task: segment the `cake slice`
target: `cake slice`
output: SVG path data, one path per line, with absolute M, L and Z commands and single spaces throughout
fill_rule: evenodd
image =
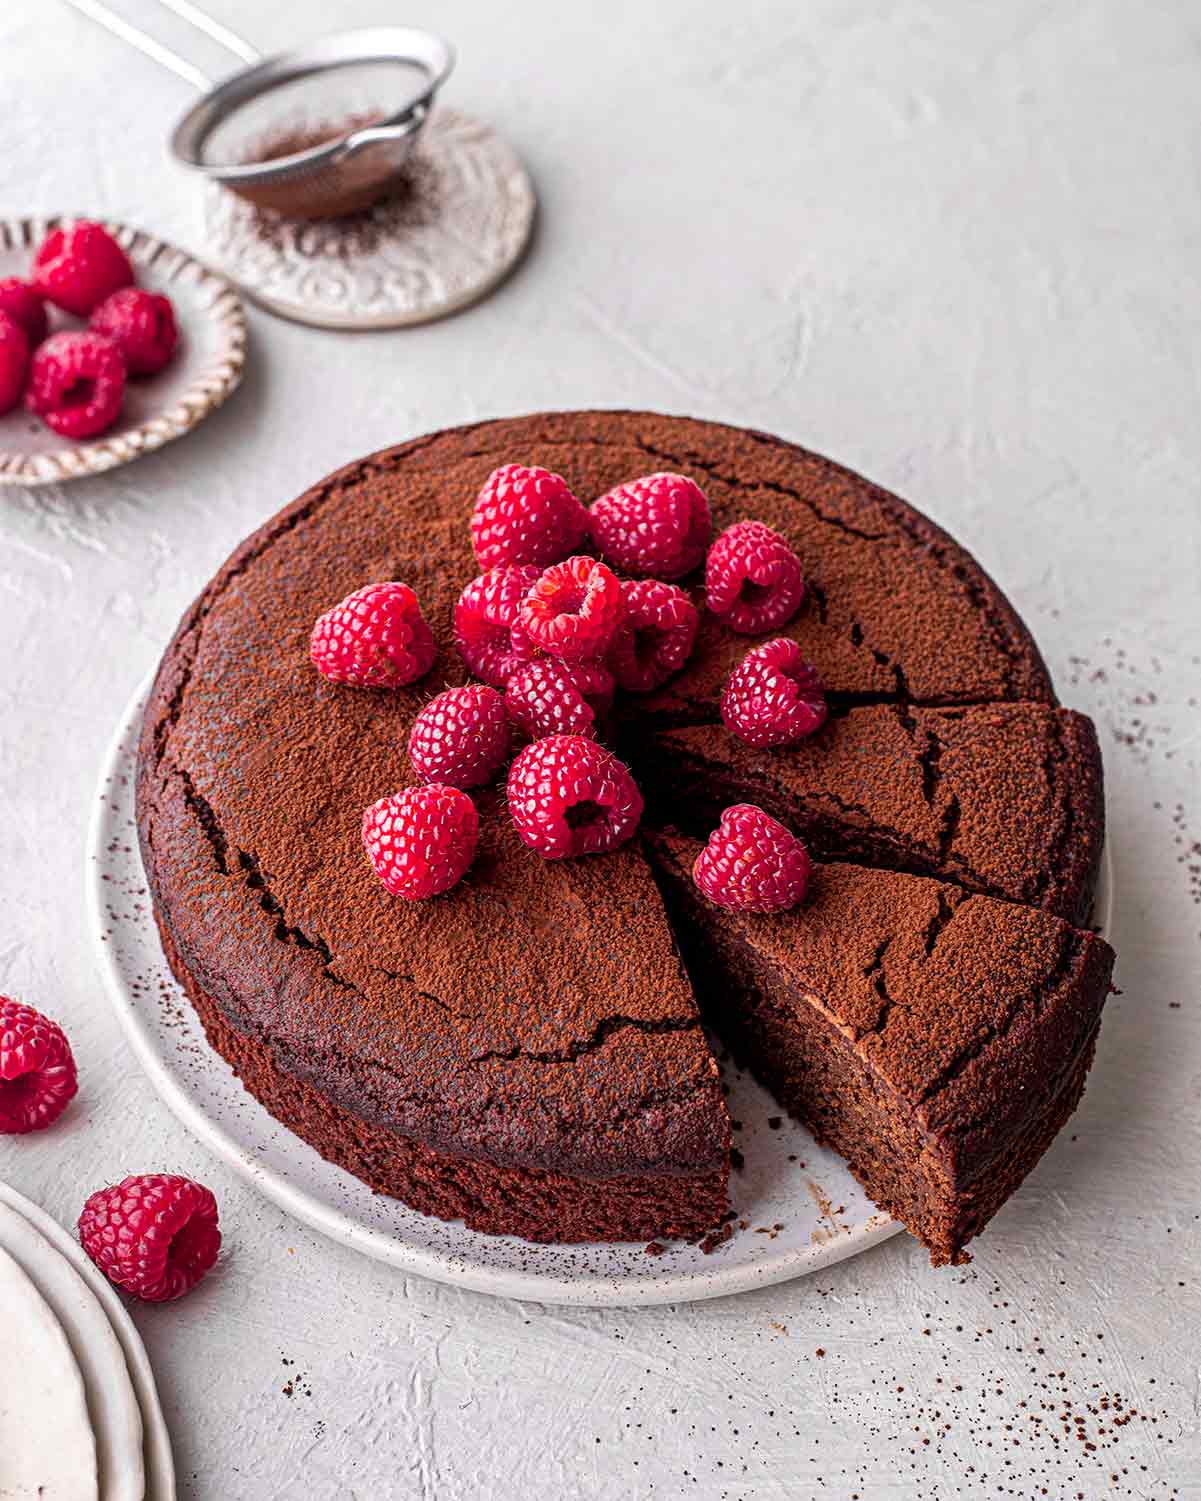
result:
M 1113 957 L 1107 943 L 1053 916 L 919 876 L 842 864 L 818 866 L 806 903 L 789 913 L 757 916 L 708 905 L 690 879 L 699 843 L 671 832 L 646 837 L 707 1020 L 785 1108 L 842 1157 L 876 1203 L 900 1219 L 928 1248 L 934 1265 L 965 1261 L 964 1249 L 1034 1166 L 1080 1098 L 1108 989 Z
M 803 837 L 812 855 L 944 877 L 972 890 L 1040 907 L 1076 923 L 1087 920 L 1103 841 L 1104 815 L 1100 753 L 1092 721 L 1076 712 L 1039 703 L 995 704 L 944 709 L 882 705 L 854 708 L 796 746 L 761 751 L 750 747 L 721 725 L 695 726 L 630 737 L 627 751 L 649 796 L 692 833 L 707 836 L 729 803 L 752 801 Z

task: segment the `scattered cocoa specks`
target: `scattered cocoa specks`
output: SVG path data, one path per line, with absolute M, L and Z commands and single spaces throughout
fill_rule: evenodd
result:
M 1107 727 L 1113 742 L 1132 752 L 1141 764 L 1147 764 L 1156 754 L 1173 761 L 1180 747 L 1170 725 L 1175 695 L 1149 685 L 1165 671 L 1161 659 L 1140 647 L 1117 646 L 1112 637 L 1104 637 L 1091 655 L 1069 656 L 1068 682 L 1071 687 L 1090 686 L 1098 702 L 1091 709 L 1102 733 Z
M 309 1376 L 304 1373 L 290 1374 L 281 1389 L 283 1395 L 290 1399 L 296 1395 L 312 1397 L 313 1393 Z M 295 1367 L 296 1362 L 283 1355 L 281 1362 L 285 1368 Z
M 1132 756 L 1140 768 L 1165 763 L 1184 773 L 1197 773 L 1199 761 L 1195 737 L 1181 732 L 1181 725 L 1194 721 L 1201 694 L 1197 686 L 1201 681 L 1201 656 L 1194 654 L 1165 661 L 1142 639 L 1119 645 L 1112 636 L 1104 636 L 1086 653 L 1068 657 L 1068 686 L 1088 688 L 1091 702 L 1078 705 L 1093 714 L 1099 735 Z M 1153 805 L 1155 813 L 1168 818 L 1177 864 L 1182 867 L 1191 904 L 1201 908 L 1201 835 L 1183 803 L 1157 799 Z M 1180 1002 L 1169 1003 L 1169 1009 L 1181 1010 Z
M 1047 1327 L 1045 1292 L 1021 1304 L 1021 1281 L 1005 1286 L 974 1266 L 938 1277 L 910 1323 L 898 1322 L 876 1280 L 836 1271 L 806 1281 L 804 1299 L 792 1306 L 813 1358 L 821 1361 L 820 1401 L 840 1430 L 857 1436 L 844 1452 L 831 1447 L 828 1431 L 813 1424 L 813 1386 L 778 1381 L 779 1372 L 790 1369 L 782 1307 L 757 1324 L 750 1349 L 731 1341 L 722 1349 L 730 1383 L 705 1391 L 700 1402 L 679 1402 L 664 1392 L 661 1366 L 647 1366 L 619 1411 L 623 1443 L 662 1444 L 666 1427 L 690 1454 L 674 1488 L 657 1482 L 634 1488 L 638 1494 L 712 1496 L 715 1501 L 743 1501 L 777 1485 L 782 1445 L 789 1454 L 788 1494 L 839 1501 L 873 1501 L 888 1494 L 966 1501 L 1184 1501 L 1192 1496 L 1189 1446 L 1195 1433 L 1191 1368 L 1176 1379 L 1157 1367 L 1157 1354 L 1123 1350 L 1117 1329 L 1059 1319 Z M 1058 1284 L 1067 1298 L 1078 1284 L 1067 1269 Z M 679 1350 L 668 1324 L 663 1337 L 669 1349 Z M 608 1430 L 595 1442 L 612 1443 Z
M 735 1171 L 742 1171 L 745 1165 L 745 1160 L 741 1151 L 735 1147 L 731 1147 L 730 1152 L 730 1166 Z

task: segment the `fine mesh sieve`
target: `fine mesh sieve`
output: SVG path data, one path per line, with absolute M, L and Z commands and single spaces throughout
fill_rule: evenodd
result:
M 425 31 L 400 27 L 379 27 L 340 33 L 262 60 L 247 43 L 185 0 L 158 0 L 251 65 L 214 86 L 199 69 L 95 0 L 67 1 L 205 92 L 176 125 L 169 144 L 176 160 L 183 166 L 225 186 L 256 205 L 296 218 L 325 218 L 352 212 L 373 203 L 394 184 L 432 107 L 435 94 L 453 68 L 453 51 L 445 41 Z

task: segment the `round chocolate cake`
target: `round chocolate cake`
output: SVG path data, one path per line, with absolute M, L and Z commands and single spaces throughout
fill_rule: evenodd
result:
M 558 1241 L 698 1236 L 725 1216 L 731 1132 L 704 1021 L 795 1115 L 843 1155 L 879 1205 L 901 1218 L 939 1262 L 953 1261 L 1034 1164 L 1080 1098 L 1113 965 L 1108 946 L 1085 928 L 1103 839 L 1101 763 L 1091 722 L 1059 706 L 1036 645 L 1000 590 L 962 548 L 903 501 L 830 462 L 763 433 L 643 413 L 578 412 L 493 421 L 426 436 L 345 467 L 283 510 L 238 548 L 186 614 L 164 657 L 145 712 L 137 788 L 141 846 L 166 953 L 214 1044 L 271 1112 L 326 1156 L 380 1191 L 480 1230 Z M 785 628 L 825 683 L 830 722 L 798 747 L 755 751 L 722 727 L 718 702 L 730 673 L 753 643 L 705 613 L 687 666 L 655 692 L 619 699 L 613 733 L 647 800 L 639 838 L 609 854 L 546 862 L 519 841 L 498 787 L 477 792 L 480 849 L 464 881 L 442 896 L 414 903 L 388 896 L 364 856 L 359 827 L 366 806 L 416 780 L 404 749 L 411 721 L 435 692 L 469 680 L 450 633 L 453 604 L 478 569 L 467 525 L 475 495 L 494 468 L 513 461 L 555 470 L 585 503 L 631 477 L 665 469 L 691 476 L 708 494 L 715 530 L 752 517 L 780 531 L 801 560 L 807 588 L 801 611 Z M 362 584 L 395 579 L 413 586 L 440 650 L 432 672 L 400 691 L 348 688 L 326 681 L 309 663 L 309 635 L 317 616 Z M 755 802 L 803 837 L 817 864 L 810 896 L 794 911 L 766 917 L 707 904 L 689 877 L 694 856 L 726 805 Z

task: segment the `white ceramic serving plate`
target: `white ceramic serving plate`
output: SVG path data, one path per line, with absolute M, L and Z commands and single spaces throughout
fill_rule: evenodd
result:
M 169 1107 L 191 1131 L 274 1202 L 323 1234 L 410 1272 L 492 1294 L 546 1302 L 592 1306 L 634 1306 L 718 1297 L 798 1277 L 857 1253 L 899 1232 L 901 1225 L 875 1208 L 838 1157 L 818 1146 L 751 1078 L 724 1064 L 742 1166 L 731 1175 L 731 1198 L 739 1223 L 732 1237 L 709 1255 L 696 1246 L 669 1244 L 661 1255 L 649 1255 L 642 1245 L 536 1246 L 514 1238 L 489 1236 L 427 1217 L 372 1192 L 284 1128 L 243 1089 L 224 1060 L 209 1047 L 197 1016 L 174 980 L 161 951 L 138 849 L 134 809 L 134 759 L 145 689 L 141 689 L 124 715 L 101 773 L 89 834 L 85 880 L 89 922 L 105 984 L 133 1050 Z M 1096 910 L 1108 922 L 1108 882 Z
M 135 1326 L 117 1293 L 72 1238 L 48 1214 L 8 1186 L 0 1182 L 0 1243 L 32 1279 L 62 1326 L 83 1376 L 89 1411 L 97 1443 L 101 1501 L 174 1501 L 175 1491 L 171 1447 L 149 1362 Z
M 131 226 L 106 221 L 106 227 L 124 247 L 134 267 L 138 285 L 171 297 L 180 333 L 180 343 L 170 364 L 160 374 L 128 382 L 122 415 L 111 430 L 79 445 L 60 437 L 21 407 L 0 415 L 0 484 L 33 486 L 56 483 L 112 469 L 187 433 L 228 398 L 241 379 L 246 349 L 246 322 L 241 300 L 226 281 L 177 248 Z M 65 220 L 50 218 L 0 219 L 0 277 L 28 277 L 35 251 L 49 230 Z M 50 307 L 51 331 L 83 327 L 83 322 Z

